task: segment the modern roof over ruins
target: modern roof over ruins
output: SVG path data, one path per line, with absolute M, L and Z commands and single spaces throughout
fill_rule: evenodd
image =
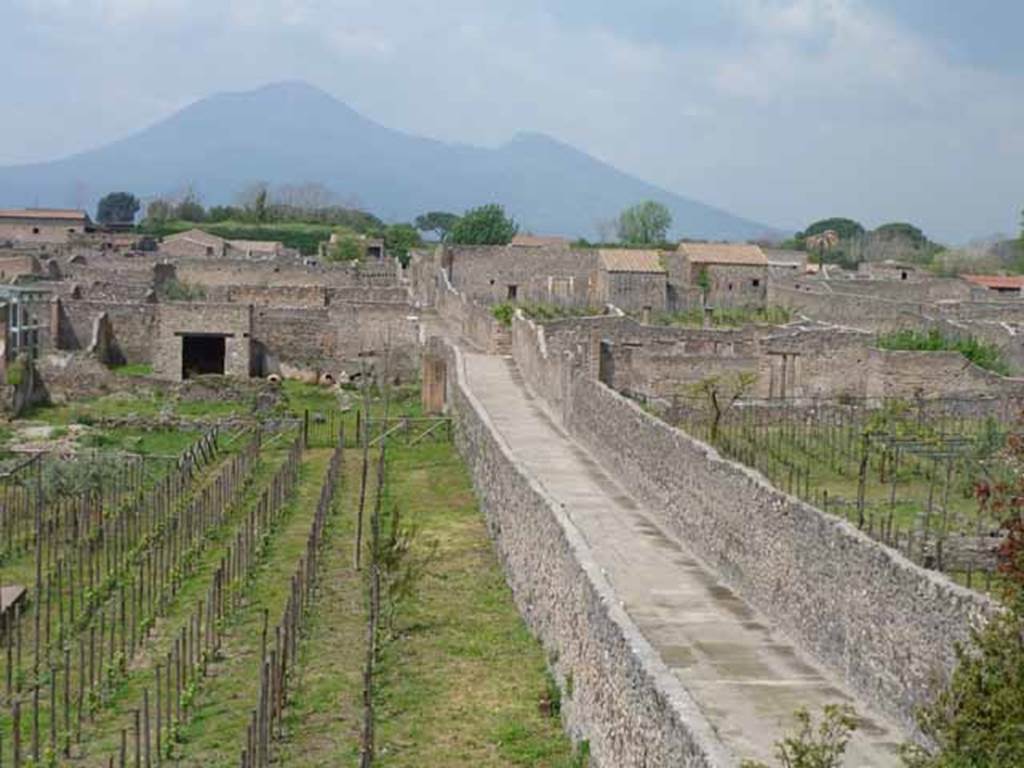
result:
M 78 221 L 83 222 L 89 220 L 88 214 L 84 211 L 75 209 L 55 209 L 32 208 L 28 209 L 0 209 L 0 219 L 58 220 L 65 221 Z
M 742 266 L 767 266 L 769 260 L 759 246 L 751 244 L 731 243 L 702 243 L 682 242 L 678 249 L 691 263 L 718 264 Z
M 608 272 L 657 273 L 666 273 L 662 265 L 659 251 L 655 250 L 601 249 L 599 252 L 603 268 Z
M 534 248 L 558 246 L 568 247 L 570 244 L 570 240 L 560 236 L 550 236 L 526 234 L 517 234 L 509 244 L 514 247 L 527 247 Z

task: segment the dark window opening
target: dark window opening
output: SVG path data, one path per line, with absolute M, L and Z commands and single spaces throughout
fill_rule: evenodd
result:
M 489 284 L 493 286 L 495 284 L 495 280 L 494 279 L 490 279 Z
M 507 299 L 510 301 L 514 301 L 517 299 L 518 289 L 518 285 L 507 285 Z
M 752 282 L 752 286 L 756 288 L 760 286 L 760 280 L 758 279 L 753 279 Z
M 728 291 L 732 291 L 733 289 L 733 285 L 732 283 L 728 283 L 727 288 Z
M 32 232 L 34 234 L 38 234 L 40 233 L 40 229 L 37 227 L 33 227 Z
M 224 336 L 186 335 L 182 339 L 182 379 L 188 379 L 203 375 L 212 374 L 223 375 L 225 371 L 225 354 L 226 342 Z
M 214 254 L 214 250 L 212 246 L 207 246 L 206 249 L 206 255 L 209 256 L 213 256 Z
M 904 271 L 905 272 L 901 272 L 901 280 L 907 280 L 908 274 L 908 273 Z

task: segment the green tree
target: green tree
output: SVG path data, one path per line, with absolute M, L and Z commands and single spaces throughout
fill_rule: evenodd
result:
M 205 218 L 205 210 L 197 194 L 191 186 L 189 186 L 180 200 L 176 205 L 174 211 L 174 216 L 179 219 L 190 222 L 202 222 Z
M 796 237 L 798 241 L 804 240 L 806 237 L 821 234 L 829 230 L 835 231 L 841 240 L 850 240 L 858 238 L 864 235 L 866 230 L 859 222 L 848 218 L 834 217 L 817 221 L 808 226 L 803 232 L 798 233 Z
M 416 217 L 414 222 L 415 226 L 419 231 L 428 232 L 434 232 L 439 240 L 443 242 L 459 220 L 459 216 L 453 213 L 438 211 L 432 211 Z
M 100 199 L 97 208 L 97 221 L 102 225 L 119 224 L 133 224 L 137 213 L 141 206 L 139 200 L 132 194 L 125 192 L 112 192 Z
M 518 232 L 518 225 L 513 219 L 507 216 L 503 207 L 497 204 L 489 204 L 467 211 L 455 224 L 449 234 L 449 241 L 456 244 L 479 245 L 508 245 Z
M 156 198 L 147 203 L 145 215 L 145 222 L 148 224 L 162 224 L 173 217 L 175 206 L 167 200 L 162 198 Z
M 384 240 L 387 251 L 400 260 L 403 266 L 407 265 L 409 260 L 409 250 L 422 246 L 422 240 L 416 227 L 406 223 L 401 223 L 388 226 L 384 232 Z
M 618 225 L 618 234 L 621 241 L 631 244 L 644 245 L 651 245 L 661 243 L 666 240 L 668 231 L 672 223 L 672 217 L 667 207 L 660 203 L 653 201 L 645 201 L 623 211 L 620 215 Z

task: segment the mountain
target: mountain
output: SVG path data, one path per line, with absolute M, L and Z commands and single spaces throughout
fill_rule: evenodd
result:
M 645 199 L 659 200 L 673 212 L 675 236 L 739 239 L 760 236 L 771 228 L 659 188 L 620 171 L 572 147 L 540 134 L 520 134 L 497 149 L 451 144 L 405 134 L 370 121 L 325 92 L 303 83 L 278 83 L 246 92 L 220 94 L 198 101 L 153 126 L 106 146 L 51 162 L 0 167 L 0 207 L 91 205 L 105 192 L 125 189 L 141 197 L 168 193 L 192 182 L 206 204 L 230 203 L 241 189 L 257 179 L 276 184 L 321 182 L 341 200 L 357 200 L 360 206 L 387 220 L 409 220 L 427 210 L 461 211 L 487 202 L 501 202 L 517 219 L 524 232 L 594 237 L 597 222 L 615 217 L 624 208 Z

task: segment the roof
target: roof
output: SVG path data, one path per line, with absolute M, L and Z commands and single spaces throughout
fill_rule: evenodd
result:
M 224 239 L 206 232 L 202 230 L 194 228 L 186 231 L 167 236 L 162 239 L 164 243 L 180 241 L 194 242 L 211 246 L 219 246 L 226 242 Z
M 70 209 L 6 209 L 0 210 L 0 218 L 16 218 L 20 219 L 82 221 L 88 220 L 88 215 L 85 211 Z
M 660 252 L 656 250 L 602 249 L 599 252 L 603 268 L 608 272 L 651 273 L 666 273 L 662 265 Z
M 963 279 L 969 282 L 989 289 L 1016 290 L 1024 289 L 1024 276 L 973 275 L 960 275 Z
M 570 246 L 570 241 L 566 238 L 558 236 L 548 236 L 524 234 L 517 234 L 510 243 L 510 246 L 519 247 Z
M 227 242 L 230 247 L 241 250 L 254 251 L 276 252 L 282 247 L 282 243 L 275 241 L 237 240 L 231 240 Z
M 686 256 L 691 263 L 716 264 L 743 266 L 767 266 L 768 260 L 761 248 L 757 245 L 734 243 L 695 243 L 685 242 L 680 244 L 678 251 Z

